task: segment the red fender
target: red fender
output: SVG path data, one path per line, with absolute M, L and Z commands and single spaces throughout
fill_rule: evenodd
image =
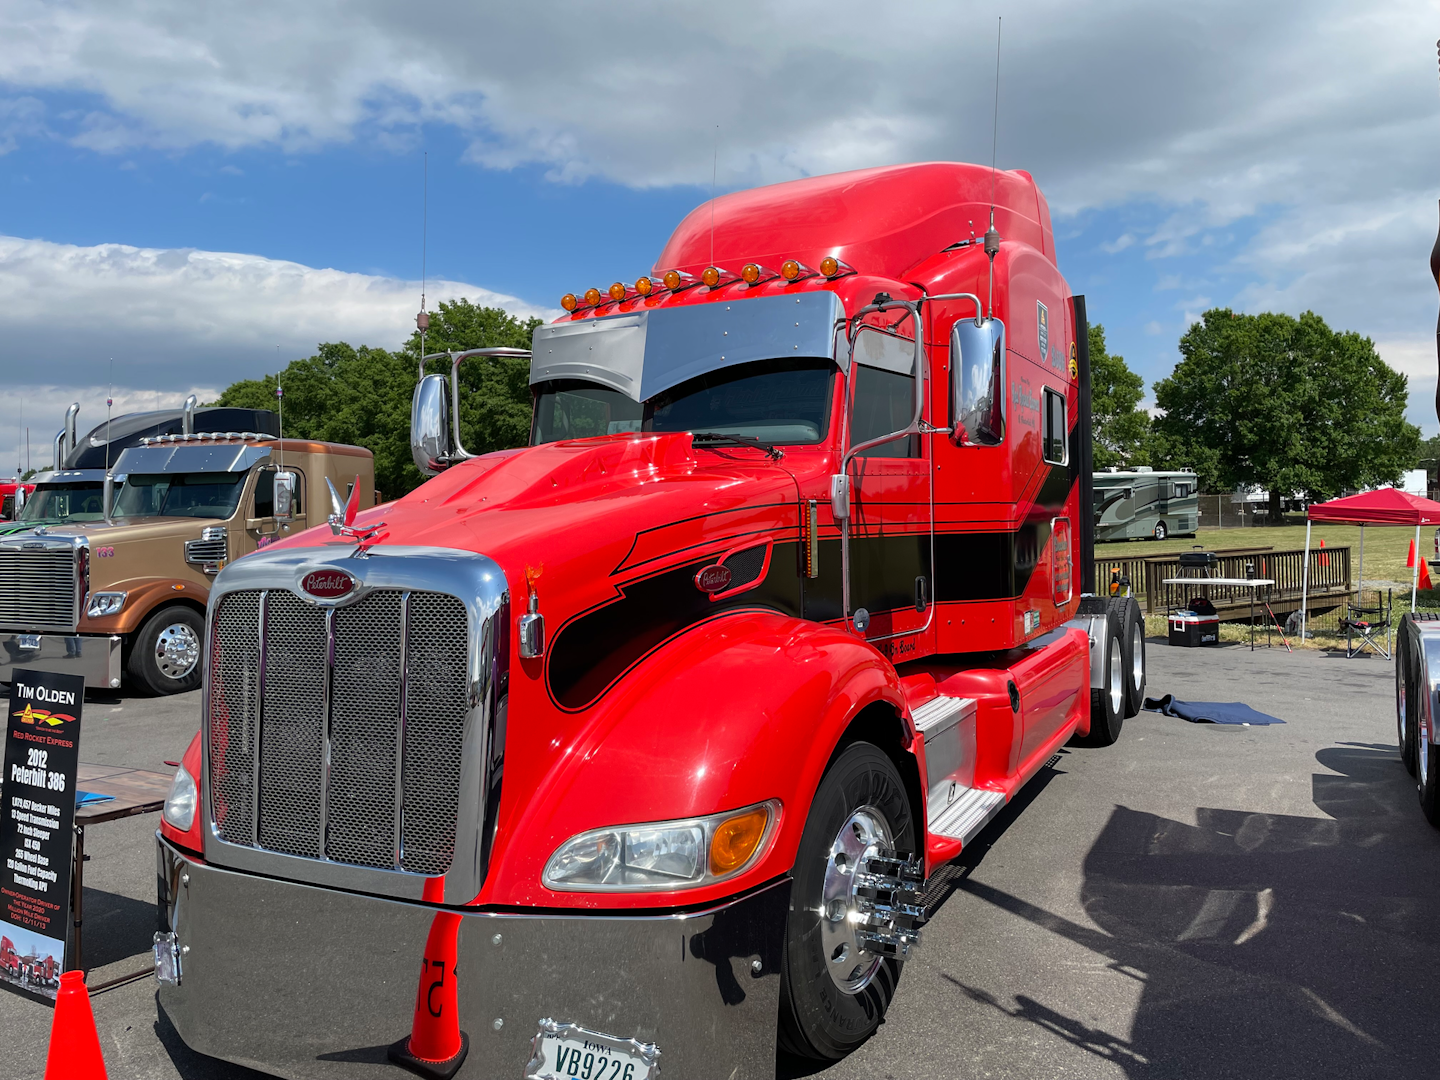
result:
M 851 720 L 866 706 L 883 701 L 904 716 L 904 695 L 893 666 L 872 647 L 845 631 L 763 611 L 725 617 L 679 637 L 646 659 L 594 708 L 575 717 L 563 740 L 552 742 L 554 763 L 531 792 L 504 791 L 502 819 L 480 903 L 550 907 L 612 908 L 689 906 L 729 896 L 790 871 L 810 804 L 833 750 Z M 550 891 L 540 883 L 545 863 L 569 837 L 592 828 L 698 816 L 742 807 L 769 799 L 783 802 L 778 829 L 760 860 L 739 876 L 704 888 L 635 894 Z

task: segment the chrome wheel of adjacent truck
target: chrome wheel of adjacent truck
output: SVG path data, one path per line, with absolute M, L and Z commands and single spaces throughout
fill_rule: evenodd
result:
M 1162 541 L 1166 539 L 1168 535 L 1167 527 L 1163 521 L 1157 521 L 1153 531 L 1153 538 L 1158 541 Z
M 188 607 L 177 605 L 165 608 L 151 616 L 134 641 L 129 662 L 129 675 L 141 688 L 155 695 L 166 695 L 195 689 L 200 685 L 202 670 L 200 662 L 204 622 L 201 615 Z
M 1138 714 L 1143 707 L 1146 684 L 1146 662 L 1144 617 L 1140 610 L 1138 601 L 1132 596 L 1124 600 L 1122 616 L 1123 639 L 1126 643 L 1125 655 L 1126 679 L 1124 717 L 1129 718 Z
M 1402 762 L 1409 773 L 1414 776 L 1417 771 L 1417 709 L 1420 698 L 1414 689 L 1419 668 L 1417 661 L 1419 652 L 1411 624 L 1402 621 L 1395 653 L 1396 706 L 1397 739 Z
M 916 826 L 903 782 L 892 760 L 872 743 L 854 742 L 838 754 L 817 789 L 797 854 L 782 959 L 780 1044 L 787 1052 L 819 1060 L 838 1060 L 874 1033 L 891 1002 L 903 962 L 890 956 L 877 956 L 861 948 L 850 915 L 858 910 L 850 860 L 917 850 Z

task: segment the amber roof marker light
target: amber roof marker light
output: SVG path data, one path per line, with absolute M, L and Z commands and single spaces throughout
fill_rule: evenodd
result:
M 583 294 L 586 304 L 593 307 L 600 303 L 602 296 L 598 289 L 594 288 L 590 288 Z
M 621 282 L 617 281 L 610 286 L 608 290 L 608 294 L 611 300 L 618 302 L 624 300 L 628 291 L 626 286 Z
M 796 282 L 816 275 L 817 271 L 798 260 L 790 259 L 783 262 L 780 269 L 780 276 L 788 283 Z
M 826 256 L 819 264 L 820 273 L 827 278 L 834 279 L 838 277 L 856 273 L 855 268 L 833 256 Z
M 578 306 L 578 298 L 572 293 L 567 293 L 560 299 L 560 306 L 567 312 L 574 312 Z
M 647 276 L 642 276 L 636 280 L 634 287 L 635 292 L 641 296 L 649 296 L 652 292 L 654 288 L 654 284 L 651 278 Z
M 718 269 L 712 266 L 705 269 L 701 275 L 701 280 L 703 284 L 710 288 L 715 288 L 719 283 L 721 274 Z
M 676 270 L 670 270 L 663 275 L 662 280 L 666 289 L 675 292 L 701 284 L 699 280 L 692 275 Z
M 741 278 L 748 285 L 755 285 L 779 276 L 775 271 L 769 269 L 758 263 L 748 263 L 742 268 Z

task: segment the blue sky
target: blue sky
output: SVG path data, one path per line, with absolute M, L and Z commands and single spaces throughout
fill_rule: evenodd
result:
M 0 462 L 9 462 L 23 400 L 34 443 L 46 443 L 66 402 L 83 399 L 82 422 L 99 420 L 113 355 L 118 407 L 148 407 L 262 372 L 334 338 L 390 346 L 405 336 L 419 299 L 422 154 L 429 153 L 429 299 L 465 294 L 524 313 L 552 312 L 561 294 L 645 272 L 678 219 L 709 195 L 712 167 L 721 191 L 840 169 L 933 158 L 988 160 L 995 14 L 1005 14 L 998 163 L 1031 170 L 1052 203 L 1062 270 L 1147 385 L 1169 372 L 1183 328 L 1206 307 L 1319 312 L 1334 326 L 1364 332 L 1412 379 L 1412 419 L 1433 433 L 1435 289 L 1424 266 L 1436 229 L 1437 3 L 1416 0 L 1366 9 L 1320 0 L 1298 11 L 1223 1 L 1192 10 L 1120 0 L 1090 3 L 914 4 L 871 38 L 853 32 L 875 9 L 845 0 L 735 9 L 661 7 L 642 20 L 600 18 L 591 6 L 561 2 L 514 7 L 433 0 L 398 6 L 374 0 L 337 0 L 302 8 L 259 0 L 243 9 L 166 0 L 13 0 L 0 11 L 0 375 L 11 389 L 0 412 Z

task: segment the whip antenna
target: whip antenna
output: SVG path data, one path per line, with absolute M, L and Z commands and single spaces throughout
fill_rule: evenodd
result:
M 709 265 L 713 267 L 715 263 L 715 194 L 718 175 L 718 138 L 719 126 L 717 123 L 712 162 L 712 188 L 710 204 L 710 239 L 711 257 Z
M 113 404 L 113 356 L 109 360 L 109 384 L 106 403 L 107 407 L 106 441 L 105 470 L 108 474 L 110 463 L 109 459 L 111 434 L 110 430 L 111 420 L 111 408 Z
M 1000 237 L 995 227 L 995 208 L 996 164 L 998 141 L 998 106 L 1000 83 L 1001 30 L 1004 18 L 997 16 L 997 42 L 995 88 L 994 93 L 994 112 L 992 124 L 992 183 L 989 226 L 984 236 L 984 249 L 989 259 L 990 265 L 987 293 L 987 313 L 993 317 L 993 272 L 994 260 L 999 249 Z

